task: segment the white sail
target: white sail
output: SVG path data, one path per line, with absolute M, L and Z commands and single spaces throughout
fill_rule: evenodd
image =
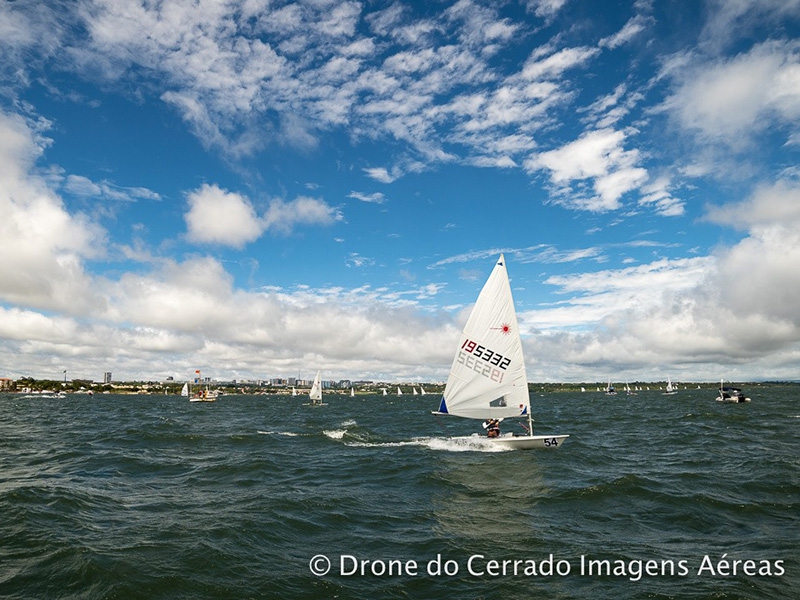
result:
M 189 395 L 189 385 L 187 381 L 183 386 L 180 395 L 183 397 L 188 397 Z
M 322 399 L 321 373 L 319 370 L 316 375 L 309 394 L 309 398 L 311 399 L 312 403 L 321 403 Z
M 401 391 L 400 387 L 397 387 L 397 395 L 399 396 L 403 395 L 402 391 Z
M 530 414 L 530 407 L 525 366 L 514 304 L 503 255 L 501 255 L 480 294 L 465 326 L 454 358 L 438 412 L 467 418 L 480 419 L 498 418 Z
M 350 396 L 353 397 L 355 396 L 354 388 L 351 387 Z

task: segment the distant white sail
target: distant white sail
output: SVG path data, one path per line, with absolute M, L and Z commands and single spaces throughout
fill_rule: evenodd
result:
M 309 394 L 309 397 L 314 404 L 323 402 L 322 401 L 321 371 L 318 371 L 316 375 Z

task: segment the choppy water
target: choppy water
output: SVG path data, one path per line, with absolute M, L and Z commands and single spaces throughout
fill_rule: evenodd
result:
M 598 393 L 533 395 L 538 433 L 568 433 L 572 435 L 558 451 L 503 452 L 469 435 L 480 428 L 476 422 L 432 417 L 437 397 L 326 397 L 329 406 L 313 409 L 288 396 L 229 396 L 212 403 L 192 404 L 172 396 L 73 396 L 60 400 L 0 394 L 0 598 L 158 599 L 207 598 L 576 598 L 800 598 L 800 402 L 800 386 L 757 386 L 748 389 L 750 404 L 724 405 L 714 401 L 714 390 L 693 390 L 666 397 L 655 391 L 610 398 Z M 329 574 L 317 577 L 310 570 L 327 565 L 319 554 L 332 561 Z

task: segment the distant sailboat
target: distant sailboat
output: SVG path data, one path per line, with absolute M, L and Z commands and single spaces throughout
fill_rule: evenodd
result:
M 382 394 L 383 396 L 387 396 L 388 395 L 387 392 L 386 388 L 383 388 L 382 390 Z
M 180 393 L 181 396 L 184 397 L 188 398 L 189 394 L 189 385 L 187 381 L 183 386 Z
M 677 393 L 676 389 L 672 384 L 670 376 L 668 376 L 668 382 L 665 390 L 664 395 L 672 395 Z
M 355 396 L 354 388 L 351 387 L 350 396 L 353 397 Z
M 438 410 L 434 414 L 485 420 L 484 428 L 492 429 L 491 423 L 510 417 L 528 417 L 527 435 L 519 436 L 509 433 L 488 438 L 511 449 L 556 448 L 566 439 L 567 435 L 533 435 L 529 392 L 522 348 L 510 285 L 503 255 L 501 255 L 479 295 L 463 331 Z
M 421 385 L 420 387 L 420 395 L 426 395 L 426 393 L 423 387 Z
M 611 383 L 610 378 L 609 380 L 605 392 L 606 395 L 616 395 L 617 393 Z
M 318 371 L 313 382 L 311 389 L 309 393 L 309 398 L 311 402 L 304 405 L 318 406 L 322 406 L 327 405 L 322 402 L 322 396 L 321 373 L 322 372 Z
M 399 386 L 397 388 L 397 396 L 402 396 L 403 394 Z
M 201 379 L 200 376 L 200 370 L 195 370 L 195 381 L 198 385 L 198 391 L 191 396 L 189 400 L 191 402 L 212 402 L 216 401 L 217 395 L 215 392 L 210 391 L 207 384 L 204 389 L 200 383 Z M 187 385 L 187 392 L 189 391 L 188 384 Z

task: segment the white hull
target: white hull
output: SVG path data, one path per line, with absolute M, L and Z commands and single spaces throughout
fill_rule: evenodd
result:
M 750 402 L 751 400 L 750 398 L 741 396 L 743 397 L 717 397 L 717 402 L 730 403 L 739 403 Z
M 192 398 L 188 401 L 190 402 L 215 402 L 217 398 L 213 397 L 209 397 L 205 398 Z
M 519 436 L 511 434 L 506 434 L 496 438 L 490 438 L 493 442 L 507 447 L 511 449 L 516 449 L 520 450 L 529 449 L 554 449 L 559 447 L 569 435 L 545 435 Z

